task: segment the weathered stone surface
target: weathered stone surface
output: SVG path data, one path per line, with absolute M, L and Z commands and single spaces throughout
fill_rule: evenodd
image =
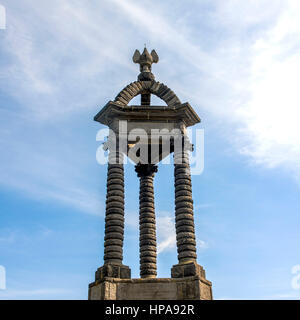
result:
M 156 246 L 156 241 L 154 240 L 147 239 L 145 240 L 140 240 L 140 246 L 149 245 Z
M 121 252 L 122 254 L 122 249 L 117 245 L 115 246 L 109 246 L 105 247 L 104 252 L 105 254 L 109 252 Z
M 116 245 L 122 248 L 122 246 L 123 240 L 115 239 L 107 239 L 104 244 L 104 246 L 105 248 L 110 246 L 114 246 Z
M 141 222 L 141 226 L 142 224 L 141 228 L 140 226 L 141 234 L 146 233 L 151 233 L 153 234 L 153 229 L 154 231 L 156 227 L 155 223 L 149 223 L 142 221 Z M 150 230 L 149 231 L 149 232 L 146 231 Z M 154 233 L 155 235 L 156 233 L 156 232 Z
M 116 220 L 124 222 L 124 217 L 121 213 L 121 212 L 116 209 L 120 209 L 118 208 L 111 208 L 109 214 L 108 212 L 105 219 L 106 223 L 108 221 L 112 221 Z
M 179 246 L 192 244 L 192 245 L 196 246 L 196 243 L 195 238 L 189 238 L 185 237 L 183 238 L 177 239 L 178 248 L 178 252 L 180 252 L 181 249 L 179 249 Z
M 117 226 L 116 225 L 110 226 L 106 225 L 106 230 L 109 234 L 110 232 L 121 233 L 122 235 L 124 234 L 124 230 L 123 226 L 119 226 L 121 225 Z
M 89 288 L 89 299 L 92 300 L 212 300 L 211 282 L 198 276 L 193 276 L 191 277 L 174 279 L 168 278 L 159 279 L 155 278 L 151 279 L 132 279 L 128 280 L 118 279 L 111 279 L 107 278 L 105 281 L 92 283 Z
M 148 165 L 138 164 L 135 169 L 140 179 L 140 193 L 139 198 L 140 216 L 139 220 L 140 224 L 140 274 L 142 278 L 155 277 L 157 273 L 156 258 L 157 255 L 156 250 L 156 233 L 155 214 L 153 181 L 154 173 L 157 172 L 157 166 L 153 165 Z
M 124 177 L 123 164 L 108 164 L 107 181 L 106 208 L 104 247 L 105 247 L 104 262 L 105 264 L 112 263 L 122 264 L 123 254 L 124 221 Z M 121 155 L 117 153 L 110 153 L 109 156 L 110 161 L 113 157 L 118 163 L 120 160 Z M 116 195 L 115 188 L 111 189 L 111 185 L 118 185 L 119 187 Z M 113 240 L 120 240 L 117 242 Z M 118 173 L 115 173 L 117 169 Z M 117 245 L 118 249 L 115 249 Z
M 183 238 L 188 240 L 191 239 L 195 239 L 195 235 L 194 232 L 178 232 L 177 235 L 176 234 L 178 240 L 182 239 Z
M 106 203 L 106 207 L 107 209 L 112 208 L 119 208 L 123 209 L 124 208 L 124 204 L 119 202 L 120 201 L 107 200 Z
M 124 221 L 116 220 L 109 220 L 106 222 L 106 226 L 108 227 L 115 226 L 119 226 L 123 228 L 123 225 Z
M 106 277 L 127 278 L 131 278 L 131 272 L 128 266 L 122 266 L 123 254 L 124 222 L 124 172 L 122 162 L 122 156 L 117 152 L 111 152 L 110 151 L 107 178 L 106 216 L 105 218 L 104 257 L 104 266 L 97 270 L 95 276 L 97 281 L 102 280 Z M 116 296 L 110 296 L 109 293 L 114 284 L 108 283 L 102 286 L 100 291 L 93 292 L 93 289 L 90 293 L 91 296 L 102 299 L 106 296 L 113 299 Z M 119 164 L 112 164 L 113 161 L 117 162 Z
M 186 195 L 182 196 L 176 196 L 175 200 L 176 206 L 177 204 L 179 205 L 180 203 L 187 202 L 193 203 L 193 201 L 191 195 L 186 196 Z
M 192 196 L 192 192 L 188 190 L 178 190 L 180 191 L 176 191 L 175 194 L 175 198 L 177 201 L 178 197 L 182 196 L 186 196 L 190 197 Z
M 151 277 L 155 278 L 157 273 L 156 268 L 151 269 L 150 266 L 146 266 L 148 267 L 144 269 L 141 269 L 140 272 L 141 278 L 151 278 Z
M 105 240 L 112 239 L 116 239 L 123 240 L 123 233 L 115 232 L 107 232 L 105 236 Z
M 152 207 L 146 206 L 148 207 L 140 207 L 140 214 L 144 216 L 146 216 L 148 213 L 151 217 L 151 214 L 155 212 L 154 208 L 154 204 Z
M 124 194 L 123 190 L 109 190 L 111 191 L 107 192 L 107 196 L 115 196 L 122 197 L 122 199 L 124 202 L 123 198 Z
M 178 226 L 177 224 L 177 229 L 178 233 L 183 232 L 188 232 L 192 233 L 196 231 L 195 230 L 194 226 L 190 225 L 186 225 Z
M 141 217 L 140 219 L 141 223 L 150 223 L 155 224 L 155 219 L 150 217 Z
M 141 242 L 142 241 L 149 240 L 156 241 L 156 234 L 151 234 L 147 233 L 149 234 L 141 234 L 139 238 Z
M 212 299 L 211 283 L 205 279 L 205 270 L 196 263 L 196 246 L 192 192 L 192 185 L 189 162 L 189 153 L 193 147 L 184 134 L 185 128 L 201 121 L 189 103 L 182 104 L 173 91 L 165 85 L 155 81 L 151 68 L 152 63 L 158 61 L 158 57 L 154 50 L 149 54 L 146 48 L 142 55 L 136 50 L 133 61 L 140 64 L 140 74 L 137 81 L 129 84 L 117 95 L 114 102 L 110 101 L 96 116 L 95 120 L 106 125 L 114 132 L 118 132 L 119 120 L 129 120 L 127 128 L 128 132 L 136 127 L 137 122 L 143 121 L 143 127 L 148 134 L 153 129 L 180 130 L 182 137 L 172 137 L 170 151 L 166 152 L 160 152 L 159 156 L 151 159 L 151 163 L 157 163 L 174 151 L 174 173 L 176 238 L 179 264 L 172 267 L 172 279 L 156 279 L 156 231 L 153 178 L 157 168 L 154 164 L 138 164 L 135 169 L 140 179 L 139 209 L 140 271 L 141 279 L 130 279 L 131 275 L 129 267 L 123 265 L 124 211 L 124 179 L 123 156 L 118 149 L 114 150 L 110 144 L 109 161 L 107 179 L 107 191 L 105 220 L 104 265 L 96 271 L 96 281 L 89 286 L 89 299 L 96 300 L 103 299 L 115 300 L 138 299 Z M 154 94 L 166 102 L 167 106 L 153 106 L 150 110 L 151 94 Z M 128 106 L 129 101 L 137 95 L 141 95 L 141 106 Z M 177 145 L 185 147 L 181 153 L 176 151 Z M 148 149 L 151 155 L 153 150 L 152 145 Z M 128 151 L 121 149 L 124 154 Z
M 141 81 L 134 82 L 129 85 L 122 90 L 117 96 L 114 101 L 119 104 L 125 106 L 136 96 L 142 93 L 145 89 L 149 91 L 149 93 L 157 96 L 166 102 L 166 104 L 170 107 L 181 104 L 179 99 L 172 90 L 163 84 L 161 84 L 153 79 L 149 79 L 153 81 L 145 81 L 148 73 L 143 73 Z M 146 100 L 145 99 L 146 105 L 151 102 Z
M 120 190 L 122 193 L 124 190 L 124 185 L 122 184 L 110 184 L 110 186 L 109 191 L 118 190 Z
M 102 281 L 107 277 L 111 278 L 130 279 L 131 277 L 131 271 L 129 267 L 128 266 L 112 264 L 103 264 L 105 265 L 101 267 L 96 271 L 95 278 L 96 281 Z
M 145 257 L 141 257 L 140 259 L 140 263 L 150 263 L 148 262 L 152 263 L 156 263 L 156 257 L 151 257 L 147 256 Z
M 183 201 L 179 202 L 176 202 L 176 209 L 184 208 L 188 208 L 193 209 L 193 203 L 188 201 Z
M 109 252 L 104 254 L 104 258 L 105 260 L 109 260 L 114 262 L 115 261 L 119 261 L 117 260 L 123 259 L 123 257 L 122 253 L 118 252 Z
M 192 250 L 188 250 L 180 252 L 179 251 L 178 257 L 179 261 L 183 261 L 181 260 L 185 259 L 185 261 L 190 261 L 188 260 L 194 259 L 196 261 L 197 256 L 196 252 L 192 252 Z
M 91 286 L 89 289 L 89 300 L 116 300 L 117 298 L 116 293 L 117 288 L 117 284 L 109 281 L 105 281 L 107 282 L 102 282 L 102 283 L 96 286 Z
M 196 251 L 195 232 L 193 210 L 192 187 L 191 180 L 189 162 L 189 156 L 187 151 L 176 152 L 176 149 L 174 155 L 175 197 L 175 214 L 176 228 L 177 250 L 179 263 L 183 263 L 189 261 L 196 261 L 197 256 Z M 179 272 L 177 269 L 173 272 Z
M 176 227 L 178 227 L 178 228 L 182 226 L 183 225 L 187 225 L 194 226 L 193 222 L 188 219 L 181 219 L 176 222 Z
M 195 262 L 189 262 L 191 263 L 182 264 L 178 264 L 173 266 L 171 270 L 171 277 L 174 278 L 183 278 L 187 277 L 196 276 L 200 277 L 202 279 L 206 279 L 205 275 L 205 271 L 202 266 L 201 266 Z
M 109 172 L 108 181 L 110 181 L 112 179 L 119 179 L 124 182 L 124 174 L 123 172 L 119 173 L 114 173 L 111 169 Z

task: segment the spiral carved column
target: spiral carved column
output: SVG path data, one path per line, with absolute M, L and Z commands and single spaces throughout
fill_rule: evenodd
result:
M 193 209 L 192 190 L 190 170 L 189 159 L 189 155 L 187 150 L 183 150 L 178 153 L 175 150 L 174 157 L 175 190 L 175 209 L 176 227 L 177 247 L 179 264 L 192 261 L 196 261 L 197 256 L 196 253 L 196 244 Z
M 156 228 L 155 217 L 154 194 L 153 183 L 154 173 L 157 172 L 157 166 L 149 164 L 138 164 L 136 167 L 136 172 L 138 173 L 138 177 L 140 177 L 140 194 L 139 198 L 140 204 L 139 210 L 140 234 L 140 274 L 141 278 L 155 278 L 157 274 L 157 269 L 156 260 L 157 256 L 156 243 Z
M 197 264 L 196 243 L 193 206 L 191 177 L 189 159 L 190 144 L 186 136 L 182 136 L 182 148 L 178 148 L 179 150 L 174 149 L 174 165 L 175 187 L 175 210 L 176 234 L 178 258 L 179 264 L 174 266 L 171 271 L 172 278 L 178 278 L 198 275 L 201 277 L 205 278 L 205 272 L 202 266 Z
M 122 278 L 130 278 L 131 274 L 129 267 L 122 265 L 123 257 L 124 224 L 124 177 L 123 158 L 123 154 L 116 151 L 110 151 L 109 156 L 109 160 L 107 176 L 106 214 L 105 219 L 104 257 L 104 266 L 98 269 L 96 273 L 96 280 L 100 280 L 105 277 Z
M 117 152 L 110 152 L 109 156 L 109 160 L 107 178 L 106 212 L 106 217 L 105 222 L 104 263 L 122 264 L 123 256 L 124 221 L 124 170 L 122 160 L 122 155 Z

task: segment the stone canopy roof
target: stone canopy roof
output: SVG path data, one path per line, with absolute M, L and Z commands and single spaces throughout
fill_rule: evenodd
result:
M 201 121 L 199 117 L 189 103 L 182 103 L 175 93 L 166 85 L 155 80 L 154 76 L 151 71 L 152 63 L 157 63 L 159 59 L 158 56 L 153 49 L 150 55 L 146 48 L 141 55 L 137 49 L 135 52 L 133 58 L 133 62 L 140 64 L 140 70 L 141 72 L 138 77 L 138 81 L 132 82 L 120 91 L 113 101 L 109 101 L 98 113 L 94 118 L 94 120 L 103 124 L 110 126 L 112 118 L 117 119 L 115 118 L 133 120 L 132 118 L 140 120 L 151 121 L 156 120 L 168 122 L 170 121 L 175 122 L 182 121 L 186 127 L 191 126 Z M 154 106 L 150 105 L 150 97 L 152 94 L 163 100 L 167 106 Z M 140 106 L 130 106 L 128 105 L 132 99 L 140 94 L 142 98 L 142 102 Z

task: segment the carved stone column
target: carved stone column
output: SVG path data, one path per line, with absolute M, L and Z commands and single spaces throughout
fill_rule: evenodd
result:
M 203 268 L 197 264 L 196 243 L 193 206 L 191 177 L 189 159 L 189 151 L 191 147 L 187 137 L 182 137 L 182 148 L 174 148 L 174 165 L 175 187 L 175 210 L 176 234 L 178 258 L 179 264 L 172 267 L 172 278 L 200 275 L 205 277 L 205 273 Z
M 140 195 L 139 199 L 140 203 L 139 211 L 140 233 L 140 274 L 141 278 L 155 278 L 157 274 L 157 268 L 156 261 L 157 257 L 156 240 L 156 231 L 155 214 L 154 197 L 153 180 L 155 172 L 157 172 L 157 166 L 149 164 L 138 164 L 135 169 L 140 179 Z
M 131 272 L 129 267 L 122 265 L 123 257 L 124 222 L 124 177 L 123 158 L 123 154 L 116 151 L 110 151 L 109 156 L 109 160 L 107 176 L 106 214 L 105 219 L 104 266 L 98 269 L 96 273 L 96 280 L 100 280 L 105 277 L 120 278 L 131 278 Z

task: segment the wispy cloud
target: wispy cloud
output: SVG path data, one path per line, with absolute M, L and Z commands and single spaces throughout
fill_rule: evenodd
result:
M 95 7 L 92 3 L 83 5 L 80 1 L 75 1 L 71 4 L 55 0 L 51 4 L 41 3 L 38 7 L 33 0 L 28 0 L 20 8 L 10 3 L 6 5 L 11 11 L 9 26 L 4 34 L 3 51 L 10 56 L 10 60 L 6 61 L 3 66 L 0 78 L 2 86 L 16 98 L 21 101 L 28 100 L 32 103 L 22 104 L 26 111 L 40 120 L 59 115 L 63 116 L 68 113 L 75 112 L 95 106 L 106 94 L 104 90 L 99 91 L 98 88 L 104 85 L 108 89 L 107 80 L 103 82 L 103 74 L 110 71 L 112 66 L 121 66 L 126 69 L 134 68 L 124 56 L 124 51 L 115 49 L 117 44 L 121 45 L 126 40 L 119 36 L 115 41 L 108 31 L 108 25 L 113 31 L 113 23 L 105 13 L 110 8 L 99 6 Z M 98 27 L 101 20 L 102 28 Z
M 1 101 L 1 109 L 13 114 L 1 119 L 1 130 L 7 134 L 12 127 L 27 133 L 28 143 L 18 137 L 8 135 L 6 141 L 1 137 L 3 153 L 10 154 L 2 163 L 0 174 L 1 183 L 20 190 L 36 198 L 52 199 L 90 213 L 97 212 L 100 205 L 92 186 L 80 175 L 89 164 L 85 161 L 69 165 L 78 157 L 84 158 L 79 151 L 66 159 L 62 155 L 70 149 L 69 140 L 55 132 L 39 131 L 39 142 L 36 138 L 37 131 L 32 129 L 71 118 L 75 114 L 103 105 L 116 94 L 118 90 L 136 77 L 137 70 L 130 60 L 133 50 L 148 40 L 161 56 L 160 68 L 155 67 L 160 81 L 169 79 L 169 84 L 183 100 L 190 100 L 199 113 L 206 112 L 214 123 L 222 123 L 222 129 L 235 150 L 249 158 L 251 162 L 270 168 L 279 167 L 289 168 L 299 176 L 300 134 L 297 122 L 300 98 L 297 86 L 299 79 L 299 52 L 298 37 L 300 30 L 298 15 L 299 3 L 295 0 L 283 1 L 250 1 L 216 1 L 208 7 L 200 3 L 194 5 L 196 10 L 186 10 L 186 4 L 177 3 L 173 13 L 169 14 L 170 2 L 156 3 L 149 1 L 138 2 L 133 0 L 93 1 L 84 4 L 77 0 L 70 3 L 55 0 L 50 3 L 41 3 L 37 6 L 35 0 L 28 0 L 20 5 L 4 0 L 8 13 L 8 25 L 1 43 L 1 54 L 6 58 L 1 61 L 0 83 L 2 90 L 17 102 L 15 106 L 5 101 Z M 41 146 L 50 141 L 51 136 L 60 142 L 51 148 L 54 152 L 51 156 Z M 71 121 L 60 124 L 74 131 Z M 35 145 L 27 150 L 34 140 Z
M 178 66 L 178 73 L 183 73 L 180 78 L 181 85 L 173 80 L 176 89 L 185 97 L 191 97 L 195 103 L 204 107 L 211 115 L 234 129 L 227 136 L 237 151 L 246 156 L 254 163 L 269 168 L 284 167 L 300 176 L 300 148 L 298 119 L 300 98 L 297 86 L 299 79 L 299 42 L 300 26 L 298 15 L 300 8 L 297 0 L 281 1 L 274 1 L 270 7 L 270 1 L 261 1 L 243 2 L 234 0 L 230 1 L 217 1 L 212 7 L 206 18 L 207 25 L 218 29 L 222 28 L 224 37 L 207 49 L 196 37 L 196 33 L 184 18 L 179 25 L 174 17 L 166 15 L 168 5 L 149 5 L 146 10 L 144 5 L 133 1 L 113 0 L 119 10 L 128 17 L 128 22 L 136 26 L 143 25 L 143 31 L 154 42 L 166 49 L 171 68 L 174 57 L 183 63 L 184 71 Z M 184 72 L 190 70 L 188 78 Z M 166 71 L 173 73 L 168 67 Z
M 176 247 L 176 240 L 175 223 L 174 218 L 169 215 L 165 216 L 162 216 L 157 218 L 157 236 L 158 240 L 157 253 L 159 254 L 165 251 L 174 250 Z
M 251 157 L 255 163 L 261 164 L 271 168 L 282 166 L 289 168 L 293 172 L 299 174 L 300 164 L 300 132 L 297 120 L 300 115 L 299 105 L 300 101 L 300 95 L 298 90 L 300 61 L 300 44 L 299 40 L 300 30 L 300 23 L 298 17 L 300 10 L 299 1 L 287 1 L 286 5 L 274 26 L 265 34 L 257 39 L 252 48 L 253 55 L 251 67 L 251 74 L 250 89 L 252 94 L 244 109 L 237 110 L 240 117 L 244 124 L 240 131 L 244 136 L 244 146 L 240 143 L 242 153 Z
M 156 212 L 156 224 L 157 246 L 157 253 L 159 254 L 164 251 L 173 250 L 176 248 L 176 242 L 175 223 L 174 219 L 170 213 L 166 212 Z M 129 226 L 133 230 L 138 232 L 139 224 L 138 214 L 130 210 L 126 212 L 126 226 Z
M 55 126 L 46 130 L 37 126 L 29 120 L 24 123 L 21 118 L 17 117 L 13 119 L 13 115 L 6 114 L 6 120 L 12 120 L 7 122 L 3 122 L 0 131 L 1 136 L 0 141 L 0 147 L 3 151 L 0 170 L 0 185 L 17 190 L 21 193 L 37 200 L 52 201 L 70 206 L 78 210 L 92 214 L 101 214 L 103 207 L 100 195 L 89 186 L 93 178 L 88 178 L 89 174 L 88 165 L 81 154 L 85 152 L 70 139 L 69 134 L 60 129 Z M 84 166 L 85 163 L 87 168 L 82 168 L 82 171 L 77 169 Z M 64 141 L 60 138 L 64 137 Z
M 159 254 L 166 251 L 176 251 L 176 237 L 175 224 L 175 220 L 172 214 L 165 212 L 160 212 L 158 213 L 157 224 L 157 242 L 158 240 L 157 253 Z M 197 239 L 197 248 L 198 252 L 202 251 L 202 250 L 207 248 L 208 246 L 206 242 L 200 239 Z

